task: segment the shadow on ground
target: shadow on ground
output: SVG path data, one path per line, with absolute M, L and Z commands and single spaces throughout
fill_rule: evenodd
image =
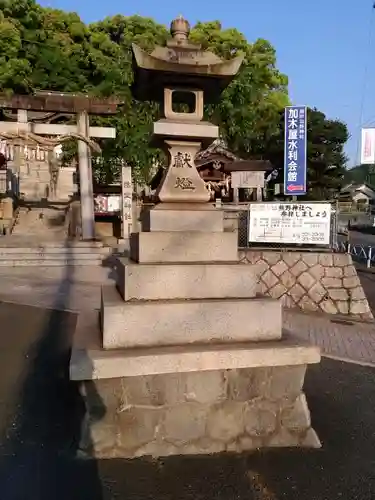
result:
M 273 500 L 282 499 L 295 500 L 352 499 L 371 500 L 375 498 L 375 390 L 375 370 L 327 360 L 309 370 L 306 389 L 313 416 L 313 423 L 324 444 L 323 450 L 314 451 L 276 451 L 237 456 L 170 458 L 157 461 L 147 460 L 111 460 L 93 461 L 76 458 L 83 408 L 76 386 L 68 381 L 68 366 L 70 343 L 76 320 L 75 314 L 4 303 L 0 304 L 0 363 L 2 376 L 0 382 L 0 500 L 143 500 L 147 499 L 160 500 Z

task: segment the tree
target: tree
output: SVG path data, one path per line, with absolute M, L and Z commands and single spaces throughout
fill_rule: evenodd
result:
M 220 132 L 228 147 L 244 158 L 257 156 L 263 152 L 262 145 L 277 132 L 280 111 L 289 103 L 287 88 L 288 78 L 276 69 L 276 54 L 274 49 L 267 40 L 260 39 L 252 44 L 248 42 L 242 33 L 235 29 L 222 30 L 220 22 L 216 21 L 209 23 L 199 23 L 192 29 L 191 40 L 201 44 L 204 49 L 209 49 L 224 59 L 229 59 L 240 53 L 244 54 L 244 61 L 237 76 L 231 84 L 224 92 L 220 103 L 215 107 L 208 109 L 208 114 L 220 127 Z
M 110 124 L 117 128 L 117 140 L 103 142 L 103 158 L 101 175 L 108 180 L 115 174 L 112 157 L 120 157 L 132 166 L 141 178 L 147 180 L 154 164 L 163 158 L 161 151 L 150 148 L 148 143 L 153 123 L 161 114 L 156 104 L 135 102 L 131 97 L 130 86 L 133 78 L 131 60 L 131 43 L 135 42 L 149 52 L 157 44 L 164 44 L 168 36 L 167 28 L 150 19 L 137 16 L 124 17 L 120 15 L 86 26 L 76 14 L 39 6 L 34 0 L 0 0 L 0 41 L 3 67 L 7 68 L 0 77 L 0 90 L 29 93 L 40 88 L 70 92 L 89 92 L 94 95 L 106 96 L 114 95 L 124 102 L 117 116 L 106 120 L 102 118 L 94 120 L 98 124 Z M 231 148 L 244 157 L 261 154 L 263 142 L 274 134 L 277 129 L 279 112 L 288 101 L 287 90 L 287 78 L 276 69 L 275 51 L 267 41 L 259 40 L 251 45 L 242 34 L 235 29 L 222 30 L 219 21 L 198 24 L 192 30 L 191 39 L 227 59 L 241 52 L 245 55 L 244 63 L 237 77 L 225 92 L 219 105 L 206 107 L 206 115 L 219 125 L 221 134 Z
M 375 166 L 368 164 L 361 164 L 345 171 L 344 178 L 346 184 L 354 183 L 357 184 L 361 184 L 366 183 L 375 186 Z
M 344 183 L 344 175 L 346 171 L 346 165 L 347 159 L 344 152 L 344 146 L 349 137 L 347 126 L 342 122 L 338 120 L 330 120 L 321 112 L 316 109 L 308 109 L 307 116 L 307 170 L 308 192 L 305 198 L 319 200 L 329 199 L 337 193 Z M 265 147 L 264 156 L 278 169 L 280 174 L 277 182 L 283 182 L 284 156 L 284 113 L 281 113 L 279 122 L 278 133 Z

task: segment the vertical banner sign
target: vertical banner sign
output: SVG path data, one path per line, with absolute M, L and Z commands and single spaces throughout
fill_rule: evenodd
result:
M 307 110 L 306 106 L 290 106 L 285 108 L 285 131 L 284 154 L 284 194 L 293 196 L 306 194 L 307 174 L 307 167 L 306 163 L 307 151 Z
M 123 166 L 122 169 L 122 228 L 123 238 L 128 238 L 131 232 L 132 218 L 132 184 L 131 167 L 127 166 Z
M 375 164 L 375 128 L 362 128 L 361 152 L 361 164 Z

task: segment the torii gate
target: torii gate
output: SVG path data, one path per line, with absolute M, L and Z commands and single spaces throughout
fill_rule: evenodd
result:
M 72 134 L 79 134 L 87 139 L 94 138 L 116 138 L 116 129 L 112 127 L 89 127 L 89 115 L 116 115 L 118 102 L 111 99 L 97 99 L 82 95 L 44 91 L 31 96 L 21 95 L 10 96 L 0 95 L 0 108 L 7 110 L 17 111 L 17 122 L 10 122 L 0 121 L 0 132 L 7 133 L 31 133 L 37 135 L 62 136 Z M 87 143 L 79 139 L 78 146 L 81 204 L 82 236 L 83 240 L 92 240 L 95 236 L 95 228 L 93 194 L 91 157 Z M 76 125 L 56 124 L 46 123 L 48 124 L 33 123 L 28 121 L 28 111 L 40 111 L 53 114 L 77 115 Z

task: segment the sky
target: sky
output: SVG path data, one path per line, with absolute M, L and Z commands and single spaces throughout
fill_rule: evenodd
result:
M 198 21 L 219 20 L 224 28 L 234 27 L 243 32 L 250 42 L 260 38 L 268 39 L 277 51 L 277 67 L 289 77 L 289 93 L 293 104 L 315 107 L 326 114 L 327 118 L 343 120 L 348 126 L 351 136 L 346 149 L 350 167 L 358 163 L 360 131 L 361 126 L 375 125 L 375 100 L 373 96 L 375 85 L 375 17 L 374 0 L 204 0 L 190 0 L 179 4 L 174 0 L 138 0 L 132 3 L 121 0 L 39 0 L 40 5 L 77 12 L 85 23 L 97 21 L 109 16 L 120 14 L 127 16 L 136 14 L 153 18 L 158 22 L 168 25 L 177 15 L 182 14 L 193 25 Z

